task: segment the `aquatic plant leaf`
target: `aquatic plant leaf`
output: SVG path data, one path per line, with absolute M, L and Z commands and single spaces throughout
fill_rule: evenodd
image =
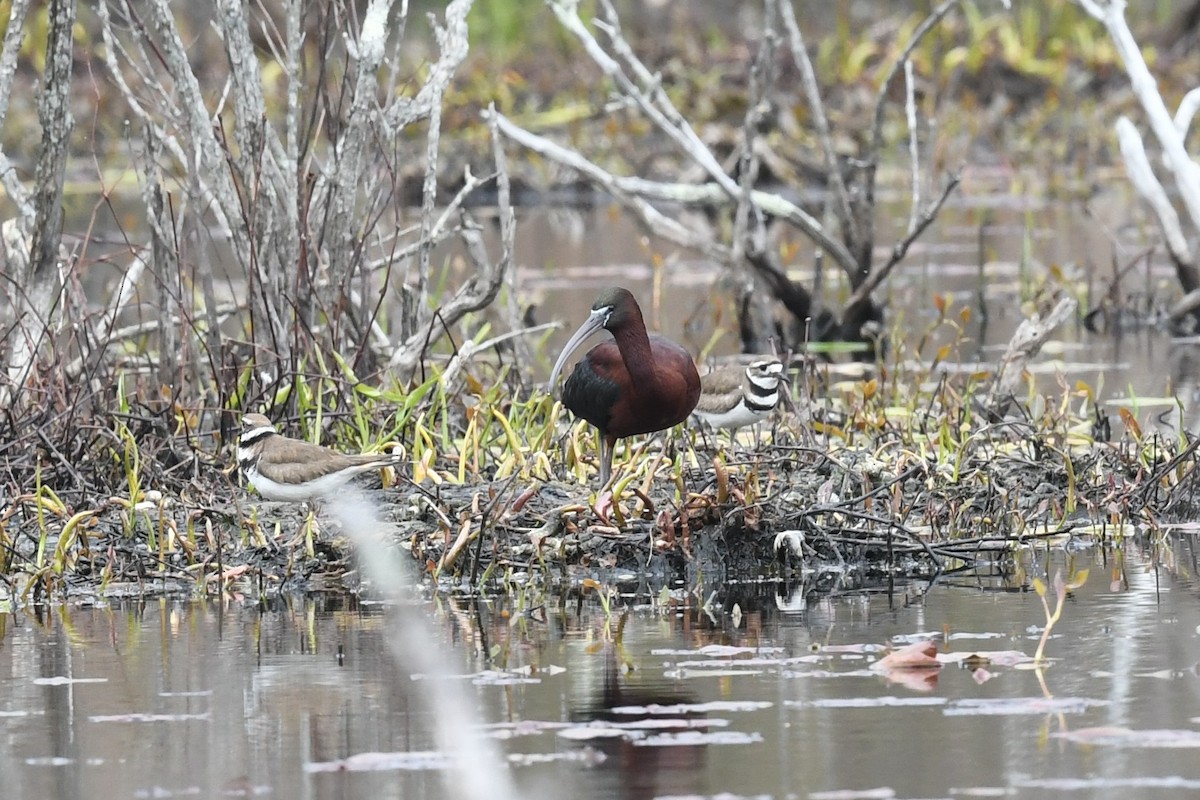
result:
M 1129 432 L 1133 435 L 1135 439 L 1140 440 L 1144 437 L 1140 426 L 1133 414 L 1127 407 L 1120 407 L 1118 411 L 1123 423 Z
M 925 640 L 910 644 L 889 653 L 873 665 L 873 669 L 883 672 L 900 669 L 940 669 L 942 665 L 937 656 L 937 643 L 932 640 Z

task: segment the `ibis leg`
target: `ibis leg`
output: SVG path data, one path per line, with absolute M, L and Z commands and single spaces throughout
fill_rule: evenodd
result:
M 612 464 L 615 446 L 615 439 L 607 436 L 601 436 L 601 489 L 607 488 L 612 476 Z

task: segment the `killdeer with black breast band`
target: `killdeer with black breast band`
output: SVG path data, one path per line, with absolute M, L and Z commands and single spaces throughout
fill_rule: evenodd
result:
M 780 402 L 780 384 L 785 381 L 784 366 L 779 360 L 772 358 L 758 358 L 746 365 L 731 365 L 719 368 L 701 376 L 701 395 L 692 416 L 714 428 L 726 428 L 732 430 L 766 420 Z
M 267 500 L 298 502 L 310 502 L 333 496 L 357 475 L 388 466 L 396 466 L 404 459 L 404 453 L 356 454 L 343 454 L 322 446 L 282 436 L 266 416 L 256 413 L 248 413 L 243 416 L 242 428 L 237 453 L 239 467 L 256 490 Z

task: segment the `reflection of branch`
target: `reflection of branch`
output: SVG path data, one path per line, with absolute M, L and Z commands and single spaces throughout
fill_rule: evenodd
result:
M 905 81 L 905 108 L 906 118 L 909 129 L 909 143 L 911 168 L 912 198 L 908 231 L 910 236 L 917 227 L 921 196 L 920 187 L 919 150 L 914 90 L 914 83 L 912 63 L 911 59 L 906 59 L 904 63 Z
M 24 40 L 24 23 L 30 4 L 30 0 L 15 0 L 11 5 L 9 18 L 3 41 L 3 47 L 0 51 L 0 125 L 7 115 L 8 102 L 12 94 L 12 85 L 17 69 L 21 46 Z M 10 161 L 4 154 L 0 152 L 0 180 L 12 201 L 17 204 L 20 217 L 31 218 L 34 212 L 29 193 L 19 179 Z

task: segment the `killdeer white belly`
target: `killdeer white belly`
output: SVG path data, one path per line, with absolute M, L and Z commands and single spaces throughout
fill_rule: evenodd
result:
M 693 416 L 713 428 L 726 428 L 732 430 L 766 420 L 780 401 L 780 385 L 784 380 L 784 365 L 776 359 L 760 358 L 745 366 L 733 365 L 719 368 L 701 376 L 701 394 Z
M 314 501 L 336 494 L 356 475 L 387 466 L 396 466 L 403 458 L 403 454 L 342 454 L 328 448 L 280 435 L 268 418 L 261 414 L 250 413 L 243 415 L 243 427 L 237 453 L 238 464 L 248 480 L 263 497 L 269 500 L 297 502 Z

